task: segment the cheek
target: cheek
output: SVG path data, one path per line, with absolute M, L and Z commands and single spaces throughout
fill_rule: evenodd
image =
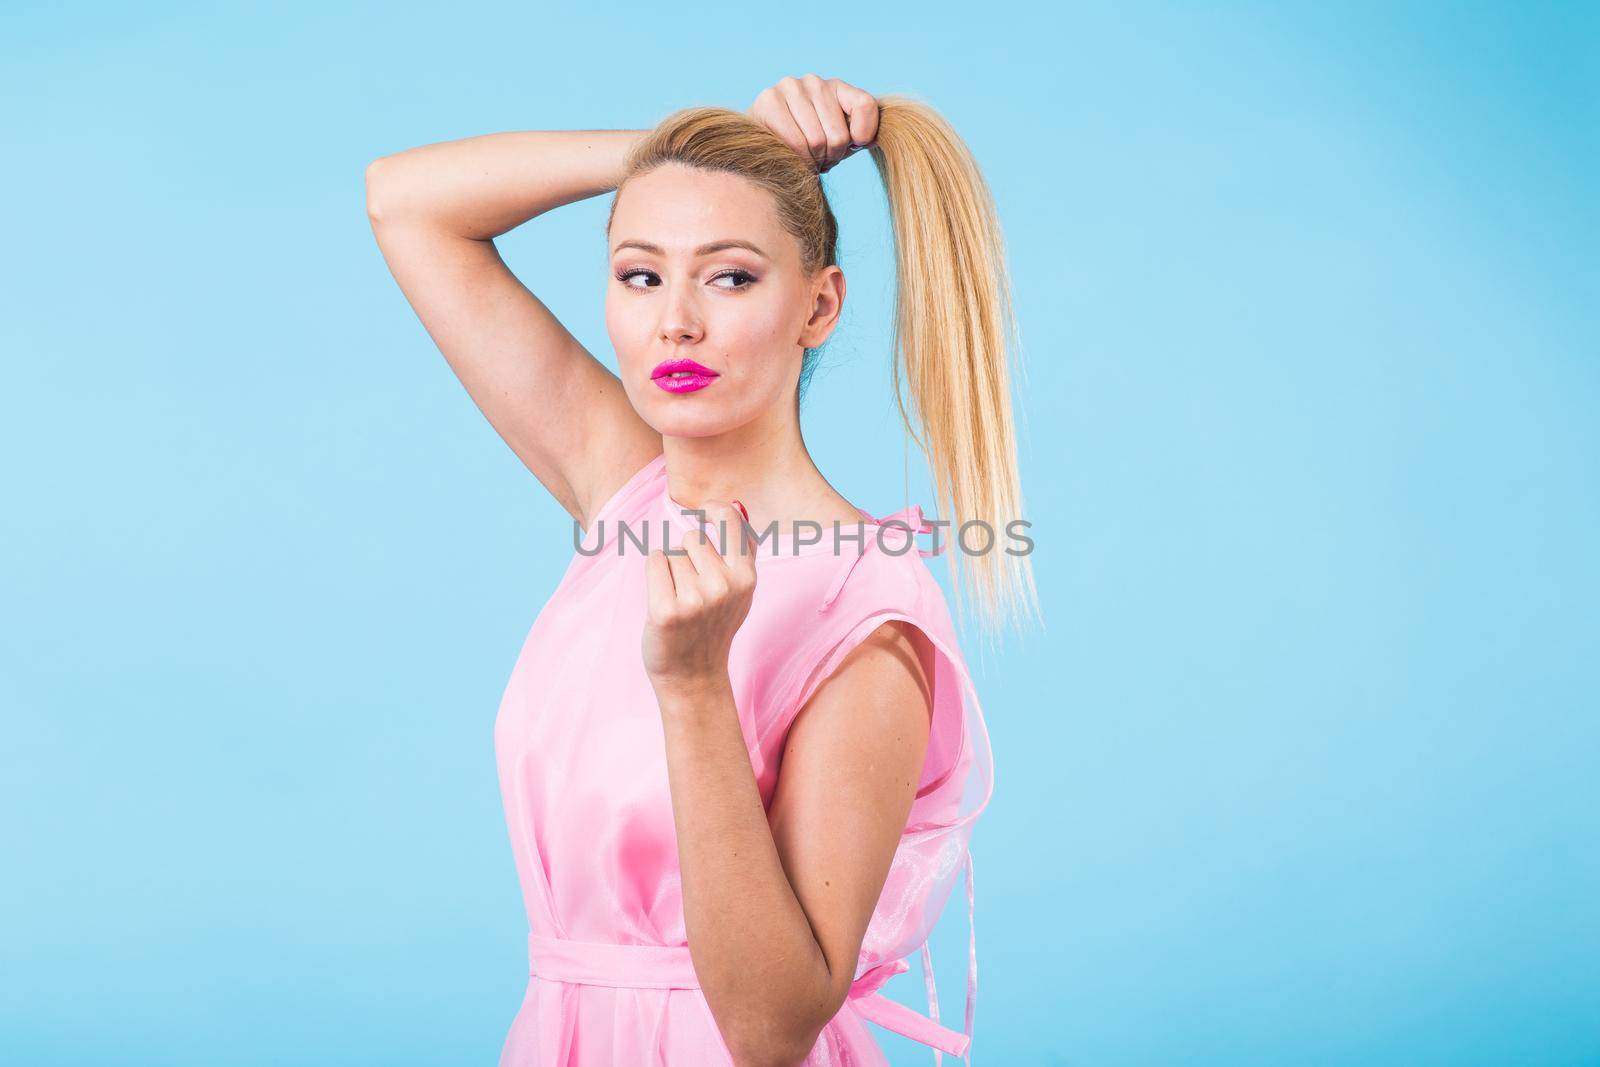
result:
M 620 363 L 625 367 L 630 366 L 640 351 L 647 347 L 648 338 L 642 335 L 638 312 L 628 306 L 626 301 L 608 293 L 604 309 L 606 329 L 614 351 Z
M 604 315 L 608 329 L 614 332 L 625 324 L 627 316 L 627 309 L 613 289 L 608 286 L 604 304 Z
M 765 396 L 774 394 L 782 389 L 798 364 L 801 352 L 797 344 L 799 333 L 792 304 L 785 300 L 773 299 L 756 306 L 754 301 L 726 323 L 727 331 L 724 335 L 728 349 L 741 364 L 739 375 L 755 395 Z
M 796 335 L 791 307 L 785 300 L 771 299 L 764 301 L 751 301 L 735 315 L 730 317 L 728 328 L 743 349 L 771 356 L 779 356 Z

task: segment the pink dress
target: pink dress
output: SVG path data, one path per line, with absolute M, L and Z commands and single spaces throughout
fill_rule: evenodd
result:
M 733 1063 L 690 963 L 660 711 L 642 665 L 640 647 L 646 607 L 646 556 L 635 540 L 678 548 L 697 521 L 669 498 L 664 454 L 637 472 L 603 506 L 551 598 L 532 625 L 504 692 L 495 725 L 497 765 L 511 844 L 529 919 L 530 981 L 501 1051 L 500 1067 L 693 1066 Z M 927 939 L 963 870 L 971 923 L 972 873 L 968 844 L 974 820 L 989 801 L 993 774 L 986 726 L 941 591 L 922 557 L 935 554 L 915 539 L 930 530 L 915 505 L 880 521 L 863 512 L 861 548 L 826 531 L 818 544 L 769 537 L 757 550 L 757 586 L 750 612 L 731 645 L 729 673 L 753 771 L 764 805 L 772 801 L 787 730 L 810 695 L 844 655 L 886 620 L 908 620 L 923 629 L 937 650 L 931 734 L 920 785 L 882 894 L 866 933 L 850 993 L 803 1063 L 811 1065 L 886 1065 L 868 1021 L 969 1061 L 976 982 L 975 934 L 969 934 L 968 997 L 963 1031 L 940 1025 Z M 929 1012 L 927 1017 L 877 992 L 920 948 Z

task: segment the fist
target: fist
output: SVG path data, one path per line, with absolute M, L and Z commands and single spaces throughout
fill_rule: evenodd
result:
M 680 547 L 686 555 L 668 555 L 661 549 L 653 549 L 647 557 L 647 612 L 642 641 L 643 664 L 657 694 L 670 686 L 699 687 L 726 679 L 731 641 L 748 614 L 756 584 L 755 543 L 739 511 L 727 502 L 709 501 L 701 507 L 706 516 L 701 531 L 686 534 Z
M 761 92 L 746 113 L 758 120 L 823 173 L 853 153 L 874 144 L 878 131 L 878 102 L 871 94 L 838 78 L 824 79 L 812 72 L 798 78 L 786 77 Z

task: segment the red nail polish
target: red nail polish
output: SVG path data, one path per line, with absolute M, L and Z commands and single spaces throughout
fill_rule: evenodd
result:
M 742 503 L 735 498 L 732 502 L 739 511 L 743 517 L 745 522 L 748 523 L 749 519 L 748 512 Z

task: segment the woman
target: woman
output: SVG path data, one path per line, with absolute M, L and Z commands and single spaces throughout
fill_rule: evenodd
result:
M 945 603 L 914 538 L 931 530 L 916 507 L 878 520 L 837 494 L 811 461 L 800 433 L 799 402 L 821 346 L 837 325 L 846 289 L 820 173 L 869 146 L 890 196 L 900 265 L 898 352 L 927 441 L 923 444 L 948 514 L 990 526 L 992 550 L 964 564 L 991 617 L 1032 589 L 1026 557 L 992 537 L 1020 513 L 1004 351 L 1011 323 L 999 228 L 983 181 L 961 141 L 927 105 L 808 75 L 764 90 L 748 111 L 687 108 L 650 131 L 509 132 L 414 148 L 368 167 L 368 211 L 384 257 L 409 301 L 478 406 L 518 456 L 582 527 L 585 540 L 529 634 L 502 699 L 494 735 L 507 820 L 529 917 L 530 985 L 502 1050 L 501 1064 L 886 1064 L 866 1020 L 957 1055 L 969 1052 L 976 972 L 972 954 L 965 1030 L 940 1026 L 926 939 L 964 866 L 971 905 L 970 831 L 993 786 L 987 734 Z M 621 377 L 594 359 L 502 263 L 492 240 L 542 212 L 613 189 L 605 315 Z M 932 1020 L 876 992 L 921 947 Z

